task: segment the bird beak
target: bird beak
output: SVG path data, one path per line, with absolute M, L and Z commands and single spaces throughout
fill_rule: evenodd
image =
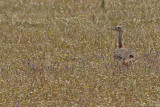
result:
M 116 30 L 115 27 L 110 27 L 107 29 L 112 30 Z

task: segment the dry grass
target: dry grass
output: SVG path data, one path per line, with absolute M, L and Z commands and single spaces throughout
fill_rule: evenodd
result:
M 59 0 L 37 0 L 1 0 L 0 3 L 0 106 L 7 107 L 5 106 L 12 107 L 16 106 L 20 107 L 24 106 L 28 107 L 43 106 L 47 106 L 51 107 L 56 106 L 72 107 L 91 106 L 148 106 L 160 106 L 160 51 L 160 16 L 159 12 L 160 2 L 157 0 L 105 0 L 105 8 L 101 8 L 101 0 Z M 124 41 L 125 47 L 132 48 L 136 51 L 138 58 L 137 64 L 133 65 L 133 70 L 126 72 L 112 74 L 115 72 L 115 65 L 113 61 L 113 53 L 117 46 L 117 33 L 108 30 L 107 28 L 115 25 L 123 25 L 124 29 Z

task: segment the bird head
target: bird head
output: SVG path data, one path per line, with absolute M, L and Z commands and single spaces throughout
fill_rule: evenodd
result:
M 110 28 L 112 30 L 118 31 L 119 32 L 123 32 L 123 30 L 122 26 L 118 26 Z

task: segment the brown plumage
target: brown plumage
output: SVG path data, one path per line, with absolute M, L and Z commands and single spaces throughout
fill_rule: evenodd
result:
M 117 26 L 110 29 L 120 32 L 119 33 L 118 40 L 118 44 L 119 48 L 114 51 L 114 59 L 118 64 L 118 66 L 121 70 L 122 66 L 124 66 L 128 68 L 131 62 L 137 61 L 136 60 L 136 56 L 135 52 L 131 49 L 125 48 L 122 43 L 122 38 L 123 28 L 121 26 Z

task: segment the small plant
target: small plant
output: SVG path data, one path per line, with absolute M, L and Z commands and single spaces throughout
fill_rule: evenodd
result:
M 105 4 L 104 0 L 101 0 L 101 8 L 103 8 L 104 10 Z

